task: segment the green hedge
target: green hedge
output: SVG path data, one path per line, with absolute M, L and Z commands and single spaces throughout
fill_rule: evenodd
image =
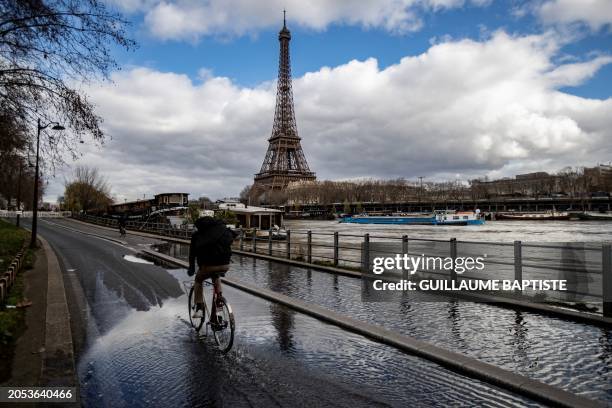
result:
M 4 220 L 0 219 L 0 273 L 4 272 L 8 267 L 18 251 L 22 248 L 23 245 L 29 237 L 29 233 L 25 230 L 17 227 Z
M 15 308 L 6 308 L 0 305 L 0 382 L 4 382 L 10 378 L 12 361 L 16 339 L 25 331 L 25 309 Z M 17 253 L 29 239 L 30 235 L 28 231 L 18 228 L 4 220 L 0 219 L 0 274 L 6 270 L 14 258 Z M 18 273 L 16 280 L 8 295 L 6 305 L 13 306 L 23 300 L 24 292 L 24 278 L 23 273 Z M 28 250 L 25 254 L 23 269 L 31 268 L 34 259 L 32 251 Z

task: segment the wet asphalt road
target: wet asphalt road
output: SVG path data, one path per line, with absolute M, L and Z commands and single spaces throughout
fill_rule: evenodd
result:
M 100 233 L 119 239 L 118 234 L 67 220 L 46 220 L 39 223 L 39 231 L 54 248 L 62 266 L 71 316 L 83 406 L 351 406 L 523 406 L 536 404 L 491 386 L 454 373 L 436 365 L 331 326 L 283 307 L 226 287 L 224 291 L 236 314 L 237 328 L 235 347 L 227 356 L 216 352 L 212 338 L 199 338 L 189 326 L 182 282 L 188 280 L 184 270 L 169 270 L 134 257 L 139 248 L 156 241 L 129 235 L 122 244 L 78 233 L 71 229 Z

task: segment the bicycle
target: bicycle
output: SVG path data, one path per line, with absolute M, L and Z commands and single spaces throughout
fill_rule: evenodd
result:
M 126 236 L 126 232 L 125 227 L 121 226 L 119 226 L 119 229 L 120 235 L 122 238 Z
M 194 299 L 195 282 L 191 281 L 182 282 L 187 290 L 190 285 L 188 299 L 188 310 L 191 326 L 199 333 L 207 318 L 206 327 L 206 335 L 208 335 L 208 328 L 211 328 L 217 346 L 222 353 L 227 353 L 231 348 L 233 344 L 235 329 L 235 321 L 233 312 L 231 307 L 224 297 L 215 290 L 216 286 L 211 282 L 205 280 L 204 284 L 208 286 L 213 286 L 213 294 L 210 310 L 206 303 L 206 298 L 204 293 L 204 309 L 202 318 L 194 318 L 193 315 L 196 310 Z

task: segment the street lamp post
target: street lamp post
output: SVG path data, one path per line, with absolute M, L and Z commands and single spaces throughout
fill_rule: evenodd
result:
M 21 157 L 19 160 L 19 174 L 18 178 L 17 197 L 17 201 L 16 222 L 16 226 L 19 227 L 20 225 L 20 215 L 19 211 L 21 211 L 21 188 L 22 180 L 23 164 L 21 161 Z
M 419 176 L 420 183 L 419 194 L 419 210 L 421 213 L 422 209 L 422 205 L 423 187 L 423 176 Z
M 52 125 L 53 125 L 52 130 L 64 130 L 63 126 L 56 122 L 51 122 L 43 126 L 39 117 L 37 124 L 37 139 L 35 172 L 34 183 L 33 213 L 32 226 L 31 240 L 30 244 L 30 248 L 36 248 L 37 228 L 37 212 L 39 196 L 39 155 L 40 137 L 41 131 Z

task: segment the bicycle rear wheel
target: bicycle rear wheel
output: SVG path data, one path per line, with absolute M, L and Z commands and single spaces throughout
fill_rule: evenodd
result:
M 220 351 L 226 353 L 230 350 L 233 344 L 235 329 L 235 322 L 233 312 L 230 305 L 222 298 L 221 300 L 223 305 L 221 309 L 217 308 L 217 320 L 216 324 L 211 324 L 211 326 L 215 340 Z
M 195 295 L 194 293 L 195 285 L 190 288 L 188 299 L 188 307 L 189 319 L 192 326 L 196 331 L 200 331 L 200 330 L 204 323 L 205 319 L 205 311 L 202 311 L 202 318 L 193 318 L 192 316 L 196 310 L 196 305 L 194 299 Z

